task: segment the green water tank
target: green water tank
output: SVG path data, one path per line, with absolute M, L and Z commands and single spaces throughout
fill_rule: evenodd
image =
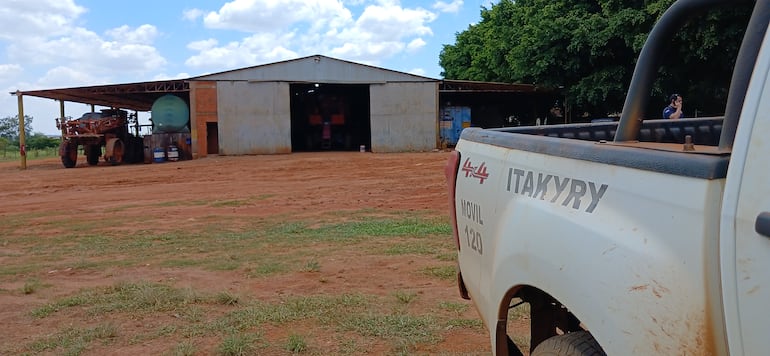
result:
M 153 133 L 186 133 L 190 132 L 188 127 L 189 119 L 189 108 L 186 102 L 182 99 L 174 95 L 166 94 L 155 101 L 151 108 L 151 113 L 153 125 Z

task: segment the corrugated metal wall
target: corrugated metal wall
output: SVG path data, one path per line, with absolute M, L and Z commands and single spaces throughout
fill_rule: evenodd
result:
M 398 83 L 374 84 L 370 85 L 371 127 L 371 152 L 428 151 L 437 148 L 437 130 L 438 88 L 436 82 L 414 83 Z
M 260 83 L 241 81 L 220 81 L 217 86 L 219 138 L 220 154 L 230 155 L 290 153 L 291 149 L 290 95 L 289 84 L 284 82 L 264 82 Z

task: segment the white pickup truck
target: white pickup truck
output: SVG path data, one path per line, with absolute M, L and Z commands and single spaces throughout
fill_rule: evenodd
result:
M 491 129 L 465 128 L 446 166 L 452 220 L 458 252 L 458 281 L 461 297 L 472 300 L 490 334 L 493 352 L 498 355 L 727 355 L 770 355 L 770 122 L 770 35 L 766 35 L 770 14 L 770 1 L 679 0 L 668 9 L 652 30 L 639 58 L 619 122 Z M 645 120 L 641 109 L 646 105 L 663 48 L 687 16 L 715 5 L 740 5 L 755 7 L 735 65 L 724 117 L 671 120 Z M 509 330 L 509 310 L 521 304 L 529 307 L 530 331 L 529 344 L 517 347 Z

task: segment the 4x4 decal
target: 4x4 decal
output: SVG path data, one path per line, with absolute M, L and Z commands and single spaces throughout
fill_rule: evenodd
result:
M 470 177 L 479 179 L 480 184 L 483 184 L 485 180 L 489 178 L 489 173 L 487 172 L 485 162 L 482 162 L 479 166 L 474 166 L 470 159 L 471 158 L 467 158 L 463 165 L 461 169 L 462 172 L 465 172 L 465 177 Z

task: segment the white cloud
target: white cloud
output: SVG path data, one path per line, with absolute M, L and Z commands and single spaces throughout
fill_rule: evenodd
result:
M 420 68 L 417 68 L 410 70 L 408 73 L 421 76 L 425 76 L 426 75 L 426 71 L 424 69 Z
M 356 61 L 375 64 L 407 50 L 412 53 L 426 46 L 423 36 L 432 36 L 433 32 L 428 24 L 437 18 L 436 13 L 420 8 L 403 8 L 398 0 L 381 0 L 364 8 L 359 17 L 355 20 L 345 5 L 352 6 L 359 3 L 355 1 L 323 0 L 234 0 L 225 4 L 217 11 L 206 14 L 203 19 L 204 26 L 214 29 L 237 30 L 256 34 L 239 41 L 219 46 L 212 40 L 194 41 L 186 47 L 198 53 L 187 59 L 186 64 L 198 68 L 212 67 L 224 63 L 228 66 L 261 64 L 269 61 L 287 59 L 303 55 L 321 53 Z
M 109 79 L 105 76 L 95 76 L 78 68 L 74 68 L 66 66 L 57 66 L 47 71 L 36 83 L 32 84 L 32 87 L 41 88 L 56 88 L 83 85 L 94 85 L 109 84 Z
M 196 51 L 205 51 L 213 48 L 217 46 L 218 42 L 216 39 L 206 39 L 208 40 L 204 40 L 196 41 L 192 42 L 187 45 L 187 48 Z
M 355 26 L 341 32 L 337 37 L 345 43 L 332 49 L 334 55 L 377 61 L 377 58 L 387 58 L 405 50 L 409 46 L 404 41 L 409 40 L 413 50 L 419 45 L 421 40 L 409 39 L 415 36 L 423 36 L 432 35 L 432 31 L 427 24 L 437 19 L 435 14 L 421 8 L 407 9 L 390 4 L 368 6 L 357 20 Z
M 0 81 L 4 81 L 9 80 L 20 75 L 23 69 L 20 65 L 16 64 L 0 64 Z
M 437 1 L 434 3 L 433 8 L 439 11 L 444 12 L 455 13 L 459 12 L 463 5 L 463 0 L 453 0 L 450 4 L 443 1 Z
M 170 75 L 163 73 L 155 75 L 150 81 L 163 81 L 168 80 L 185 79 L 189 78 L 192 76 L 188 73 L 184 72 L 181 72 L 174 75 Z
M 135 29 L 133 29 L 126 25 L 106 31 L 106 34 L 116 41 L 138 44 L 152 44 L 157 36 L 158 32 L 156 27 L 152 25 L 144 24 Z
M 262 33 L 247 37 L 239 42 L 232 42 L 219 47 L 216 40 L 207 40 L 190 43 L 188 48 L 200 51 L 199 53 L 187 59 L 185 64 L 193 68 L 203 69 L 218 68 L 235 68 L 245 66 L 250 66 L 288 59 L 297 57 L 297 53 L 284 47 L 283 44 L 290 43 L 294 35 L 290 33 L 282 35 L 277 35 L 270 33 Z
M 5 2 L 0 9 L 0 22 L 4 28 L 0 33 L 0 39 L 19 40 L 30 37 L 43 36 L 55 36 L 66 34 L 74 24 L 75 20 L 87 10 L 75 4 L 73 0 L 26 0 L 22 1 L 13 1 L 9 4 Z
M 409 52 L 413 52 L 418 50 L 422 48 L 426 45 L 426 42 L 421 38 L 417 38 L 413 40 L 407 45 L 407 49 Z
M 202 16 L 203 16 L 204 12 L 205 11 L 195 8 L 193 9 L 185 9 L 183 12 L 183 19 L 190 21 L 195 21 Z
M 36 37 L 13 43 L 7 48 L 8 56 L 16 62 L 27 63 L 34 65 L 48 65 L 52 64 L 68 66 L 74 68 L 83 73 L 91 73 L 95 75 L 113 75 L 118 73 L 133 77 L 161 69 L 166 64 L 166 60 L 162 57 L 151 43 L 157 33 L 153 26 L 143 25 L 136 29 L 131 29 L 125 26 L 106 31 L 108 35 L 116 39 L 112 41 L 108 41 L 91 31 L 81 28 L 73 28 L 65 35 L 50 38 Z
M 287 29 L 298 23 L 312 23 L 321 22 L 315 26 L 328 26 L 334 28 L 342 26 L 351 22 L 351 12 L 346 9 L 341 1 L 334 0 L 234 0 L 225 4 L 217 11 L 206 14 L 203 21 L 207 27 L 217 29 L 227 29 L 248 32 L 274 31 L 282 29 Z

